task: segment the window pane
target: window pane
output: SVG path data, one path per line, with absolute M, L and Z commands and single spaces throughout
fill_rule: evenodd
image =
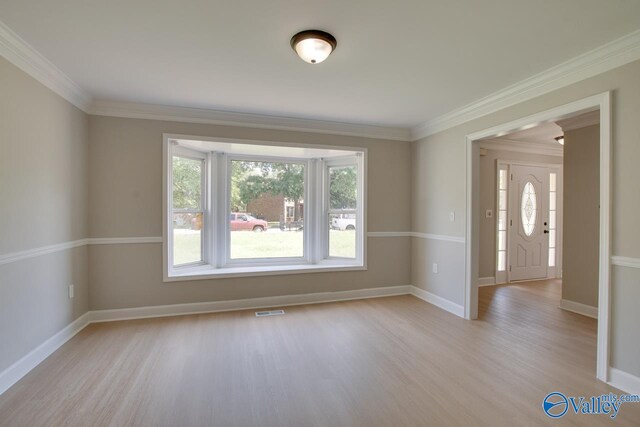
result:
M 550 267 L 554 267 L 555 265 L 556 249 L 554 248 L 550 249 L 549 250 L 549 257 L 548 264 Z
M 556 210 L 556 193 L 554 192 L 550 192 L 549 208 L 551 212 Z
M 549 247 L 551 248 L 555 248 L 556 238 L 556 231 L 554 230 L 550 230 L 549 233 Z
M 329 167 L 329 209 L 354 210 L 357 208 L 357 167 L 355 166 L 335 167 Z
M 499 191 L 499 204 L 498 206 L 499 210 L 507 210 L 507 194 L 506 190 L 503 190 Z
M 356 215 L 354 211 L 353 213 L 333 214 L 330 215 L 329 250 L 329 257 L 352 258 L 356 258 Z
M 230 227 L 231 238 L 230 242 L 230 259 L 280 258 L 287 257 L 304 257 L 304 235 L 303 228 L 304 206 L 304 164 L 277 162 L 262 162 L 233 160 L 231 164 Z
M 506 250 L 506 231 L 499 231 L 498 234 L 498 250 L 501 251 Z
M 506 252 L 504 251 L 500 251 L 498 254 L 498 271 L 505 271 L 506 267 Z
M 500 170 L 499 173 L 499 189 L 504 190 L 508 189 L 507 188 L 507 171 L 505 170 Z
M 521 219 L 524 231 L 527 236 L 531 236 L 535 228 L 537 216 L 537 200 L 535 188 L 531 182 L 527 182 L 524 187 L 521 197 Z
M 498 216 L 498 229 L 501 230 L 506 230 L 507 219 L 507 212 L 505 211 L 499 211 Z
M 203 218 L 202 213 L 174 213 L 173 218 L 173 265 L 178 265 L 198 262 L 202 261 L 202 232 Z
M 556 229 L 556 211 L 550 211 L 549 220 L 549 228 L 552 229 Z
M 201 210 L 201 199 L 203 166 L 204 162 L 200 160 L 174 156 L 173 161 L 172 175 L 173 181 L 173 205 L 174 209 L 186 209 Z
M 557 191 L 556 188 L 556 173 L 550 173 L 550 191 L 554 191 L 553 192 Z
M 235 231 L 231 231 L 231 259 L 273 258 L 300 257 L 304 256 L 303 235 L 302 229 L 287 229 L 283 231 L 276 227 L 267 230 L 269 232 Z

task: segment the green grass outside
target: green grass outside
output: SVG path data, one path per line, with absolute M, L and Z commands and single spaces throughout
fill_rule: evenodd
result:
M 330 256 L 334 257 L 355 258 L 356 256 L 356 230 L 330 230 L 329 251 Z
M 303 233 L 295 231 L 279 232 L 268 232 L 236 231 L 231 233 L 231 259 L 238 259 L 274 257 L 297 257 L 303 255 Z M 179 232 L 174 235 L 174 265 L 200 261 L 201 257 L 200 252 L 201 242 L 199 233 L 189 233 Z M 330 255 L 336 257 L 354 258 L 356 241 L 355 230 L 330 230 Z
M 186 231 L 178 230 L 178 232 L 174 231 L 174 236 L 173 240 L 174 244 L 174 249 L 173 253 L 174 261 L 174 265 L 179 265 L 189 263 L 197 262 L 201 260 L 201 237 L 200 233 L 190 233 L 186 234 Z

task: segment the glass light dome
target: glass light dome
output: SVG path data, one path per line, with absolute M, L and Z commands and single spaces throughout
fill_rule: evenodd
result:
M 309 30 L 298 33 L 291 38 L 291 45 L 301 59 L 310 64 L 317 64 L 322 62 L 330 55 L 337 45 L 336 39 L 332 35 L 322 31 L 316 30 Z

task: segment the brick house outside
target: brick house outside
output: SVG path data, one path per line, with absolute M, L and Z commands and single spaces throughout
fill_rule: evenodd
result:
M 295 205 L 293 201 L 286 200 L 283 195 L 274 195 L 265 193 L 259 197 L 248 202 L 246 208 L 247 212 L 259 219 L 263 219 L 269 222 L 289 222 L 294 220 L 294 213 Z M 301 202 L 298 208 L 298 219 L 303 219 L 303 203 Z

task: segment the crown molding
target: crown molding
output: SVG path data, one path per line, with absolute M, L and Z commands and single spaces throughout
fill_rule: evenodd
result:
M 417 126 L 412 129 L 412 139 L 417 140 L 435 134 L 478 118 L 570 85 L 640 59 L 640 29 L 629 34 L 572 59 L 471 103 Z
M 255 128 L 306 132 L 371 138 L 404 141 L 411 141 L 411 132 L 410 128 L 385 127 L 381 126 L 284 117 L 266 115 L 230 112 L 206 109 L 164 106 L 138 103 L 116 102 L 96 102 L 69 77 L 0 20 L 0 55 L 29 75 L 83 111 L 92 115 L 199 123 Z
M 88 107 L 91 102 L 91 97 L 86 93 L 64 73 L 8 27 L 4 23 L 0 21 L 0 55 L 29 75 L 80 109 L 86 112 Z
M 496 150 L 536 154 L 560 157 L 564 156 L 563 148 L 558 143 L 558 147 L 551 146 L 546 144 L 518 141 L 506 138 L 496 138 L 480 142 L 480 147 L 489 150 Z
M 88 114 L 117 117 L 172 121 L 316 133 L 404 141 L 414 141 L 528 100 L 640 59 L 640 29 L 634 32 L 476 101 L 412 128 L 390 127 L 370 125 L 232 112 L 198 108 L 178 107 L 138 103 L 95 101 L 63 72 L 8 27 L 0 20 L 0 55 L 62 97 Z
M 198 123 L 255 128 L 328 134 L 403 141 L 411 141 L 411 131 L 407 128 L 396 128 L 371 125 L 346 123 L 255 114 L 232 112 L 198 108 L 178 107 L 137 103 L 99 101 L 93 103 L 89 109 L 88 114 L 115 117 Z

